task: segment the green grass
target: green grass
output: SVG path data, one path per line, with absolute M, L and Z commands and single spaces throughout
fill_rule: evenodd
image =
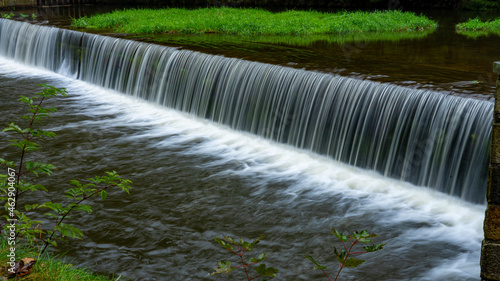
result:
M 457 24 L 456 27 L 457 33 L 464 35 L 471 38 L 476 38 L 482 36 L 487 36 L 491 34 L 496 34 L 500 36 L 500 18 L 490 21 L 482 21 L 478 18 L 473 18 L 475 19 L 470 19 L 466 22 Z
M 49 257 L 45 255 L 39 256 L 33 247 L 16 245 L 16 261 L 27 257 L 34 258 L 36 262 L 30 274 L 21 277 L 9 279 L 10 280 L 19 280 L 54 281 L 66 281 L 70 280 L 89 281 L 109 281 L 124 280 L 119 277 L 111 279 L 110 277 L 95 275 L 90 270 L 83 268 L 77 268 L 59 259 Z M 9 250 L 6 239 L 0 238 L 0 262 L 2 265 L 0 268 L 0 279 L 7 274 L 7 264 L 8 260 L 7 256 Z
M 208 8 L 192 10 L 174 8 L 176 9 L 132 9 L 76 19 L 72 23 L 73 27 L 80 28 L 89 28 L 106 29 L 114 31 L 133 34 L 156 33 L 212 33 L 238 35 L 300 35 L 375 32 L 422 31 L 435 28 L 438 24 L 424 16 L 418 16 L 411 12 L 391 11 L 325 13 L 313 11 L 290 11 L 275 13 L 260 9 L 214 8 Z

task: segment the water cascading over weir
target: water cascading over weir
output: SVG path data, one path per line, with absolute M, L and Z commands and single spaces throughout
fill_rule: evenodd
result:
M 246 131 L 275 141 L 318 153 L 348 164 L 377 171 L 383 175 L 441 191 L 474 203 L 484 203 L 488 171 L 490 136 L 493 107 L 491 102 L 446 95 L 436 92 L 426 91 L 242 60 L 211 55 L 168 47 L 7 20 L 0 18 L 0 56 L 28 65 L 48 70 L 184 112 L 190 113 L 230 127 L 235 130 Z

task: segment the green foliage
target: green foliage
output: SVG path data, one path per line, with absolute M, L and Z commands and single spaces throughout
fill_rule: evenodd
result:
M 223 273 L 227 274 L 237 268 L 243 268 L 246 274 L 247 280 L 253 280 L 262 277 L 272 278 L 277 277 L 278 269 L 266 266 L 262 261 L 268 257 L 267 253 L 261 254 L 257 258 L 251 257 L 248 262 L 244 260 L 244 255 L 248 252 L 252 251 L 253 249 L 260 241 L 264 236 L 258 238 L 251 242 L 244 241 L 241 238 L 237 241 L 230 237 L 224 236 L 221 238 L 215 237 L 216 242 L 225 249 L 239 257 L 239 263 L 242 265 L 234 266 L 230 261 L 221 261 L 217 263 L 217 266 L 210 275 L 213 275 Z M 258 275 L 250 278 L 248 267 L 259 264 L 259 265 L 254 268 Z
M 75 180 L 70 181 L 71 187 L 64 191 L 69 202 L 57 203 L 49 201 L 41 204 L 24 205 L 24 212 L 19 207 L 19 198 L 32 192 L 48 191 L 45 186 L 28 182 L 26 178 L 30 175 L 37 177 L 41 175 L 51 175 L 55 167 L 49 164 L 38 161 L 24 161 L 28 152 L 40 149 L 39 141 L 56 137 L 55 133 L 34 127 L 49 117 L 51 113 L 56 111 L 55 107 L 45 108 L 42 103 L 49 98 L 68 95 L 66 90 L 43 84 L 41 86 L 43 90 L 34 97 L 21 96 L 20 101 L 28 105 L 29 114 L 20 117 L 28 122 L 24 128 L 14 122 L 10 123 L 3 131 L 13 133 L 20 138 L 9 140 L 10 144 L 20 150 L 21 154 L 19 164 L 0 158 L 0 166 L 6 166 L 7 174 L 0 174 L 0 201 L 6 212 L 2 215 L 5 234 L 15 233 L 15 238 L 25 241 L 32 245 L 36 242 L 41 241 L 43 245 L 40 254 L 44 252 L 49 245 L 57 246 L 57 240 L 64 240 L 68 237 L 73 238 L 80 238 L 84 235 L 81 230 L 74 226 L 64 222 L 72 213 L 79 212 L 92 213 L 92 208 L 82 202 L 92 197 L 100 195 L 103 201 L 107 196 L 107 190 L 111 188 L 118 188 L 129 194 L 131 181 L 122 178 L 115 172 L 106 172 L 105 176 L 89 178 L 85 184 Z M 50 209 L 44 215 L 53 220 L 54 228 L 45 230 L 41 226 L 44 222 L 30 219 L 29 215 L 36 209 Z M 16 225 L 13 233 L 11 225 Z
M 488 21 L 483 21 L 476 17 L 477 18 L 471 19 L 463 23 L 456 24 L 456 29 L 457 33 L 461 34 L 470 38 L 476 38 L 482 36 L 487 36 L 493 34 L 500 35 L 500 17 L 494 20 Z
M 354 246 L 358 243 L 371 243 L 373 242 L 372 238 L 379 236 L 377 235 L 368 233 L 365 229 L 359 232 L 355 231 L 351 234 L 346 235 L 332 228 L 332 234 L 341 242 L 343 247 L 339 251 L 334 245 L 334 253 L 336 258 L 340 265 L 340 267 L 334 280 L 337 280 L 341 272 L 344 267 L 351 268 L 357 267 L 366 261 L 365 260 L 354 258 L 351 256 L 373 252 L 383 249 L 386 244 L 374 244 L 362 247 L 365 251 L 360 251 L 354 252 Z M 324 274 L 328 280 L 331 280 L 327 273 L 324 271 L 328 268 L 320 264 L 310 255 L 304 256 L 315 265 L 313 269 L 320 269 Z
M 3 13 L 0 15 L 4 18 L 9 19 L 14 16 L 16 15 L 11 11 L 10 13 Z
M 14 278 L 8 280 L 29 280 L 44 281 L 67 280 L 90 281 L 112 281 L 125 280 L 120 277 L 102 276 L 93 274 L 90 270 L 79 267 L 75 267 L 71 264 L 69 264 L 60 259 L 46 255 L 38 256 L 30 274 L 22 277 Z M 9 262 L 10 245 L 8 243 L 8 239 L 0 235 L 0 264 L 5 265 Z M 19 244 L 16 248 L 16 256 L 23 257 L 31 257 L 36 256 L 39 254 L 33 250 L 35 249 L 25 244 Z M 0 276 L 5 274 L 5 269 L 0 267 Z
M 97 15 L 73 20 L 72 27 L 110 29 L 118 32 L 133 33 L 212 33 L 242 35 L 294 35 L 335 34 L 369 32 L 390 32 L 431 30 L 438 26 L 435 22 L 424 16 L 418 16 L 411 12 L 391 11 L 383 11 L 365 12 L 361 11 L 351 12 L 325 13 L 314 11 L 297 11 L 291 10 L 283 12 L 275 13 L 260 9 L 212 8 L 190 10 L 186 9 L 132 9 Z

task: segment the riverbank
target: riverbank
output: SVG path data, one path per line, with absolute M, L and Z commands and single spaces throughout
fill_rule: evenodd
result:
M 386 32 L 419 31 L 429 30 L 438 26 L 436 22 L 424 16 L 420 16 L 410 12 L 392 11 L 324 13 L 315 11 L 289 11 L 274 13 L 260 9 L 214 8 L 208 8 L 191 10 L 174 8 L 176 9 L 130 9 L 88 17 L 84 17 L 73 20 L 73 26 L 77 28 L 86 28 L 109 29 L 115 32 L 138 34 L 158 33 L 210 33 L 240 35 L 297 35 L 357 33 L 366 32 Z
M 494 20 L 488 21 L 483 21 L 478 18 L 474 18 L 462 23 L 456 24 L 456 29 L 457 33 L 464 35 L 468 37 L 476 38 L 480 36 L 486 36 L 491 34 L 495 34 L 500 36 L 500 17 Z
M 22 280 L 52 281 L 57 280 L 105 281 L 110 281 L 125 280 L 120 277 L 112 278 L 92 273 L 89 269 L 73 267 L 73 265 L 62 260 L 44 255 L 40 257 L 33 247 L 26 246 L 16 246 L 16 262 L 27 257 L 34 258 L 36 262 L 30 270 L 30 272 L 22 277 Z M 4 280 L 1 278 L 7 276 L 8 256 L 10 250 L 6 239 L 0 239 L 0 262 L 2 265 L 0 268 L 0 280 Z M 14 278 L 13 280 L 18 280 Z

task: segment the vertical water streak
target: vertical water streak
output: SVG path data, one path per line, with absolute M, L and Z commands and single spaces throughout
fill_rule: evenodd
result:
M 228 126 L 236 130 L 247 131 L 278 142 L 309 150 L 358 167 L 375 170 L 386 176 L 433 188 L 472 202 L 484 203 L 488 164 L 492 103 L 402 87 L 235 59 L 120 39 L 0 19 L 0 56 L 33 66 L 46 69 L 135 97 L 199 116 Z

